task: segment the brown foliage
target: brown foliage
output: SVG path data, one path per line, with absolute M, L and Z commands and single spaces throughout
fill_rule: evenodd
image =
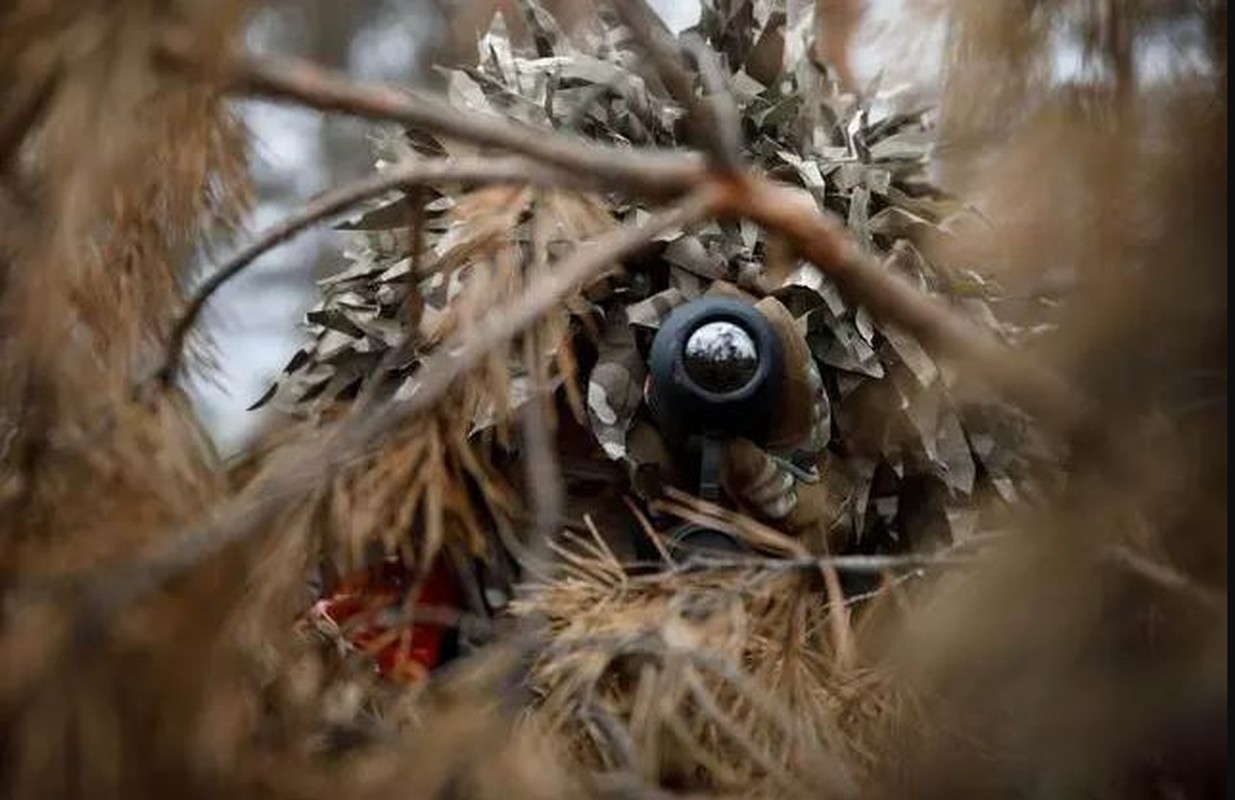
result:
M 527 588 L 500 643 L 409 692 L 376 683 L 362 654 L 340 651 L 338 632 L 293 625 L 306 606 L 305 573 L 322 557 L 362 560 L 364 546 L 412 530 L 423 556 L 450 542 L 484 554 L 483 529 L 496 519 L 525 539 L 533 526 L 468 440 L 470 413 L 486 403 L 505 411 L 511 339 L 527 328 L 558 339 L 565 299 L 608 266 L 583 255 L 515 283 L 499 249 L 477 246 L 495 268 L 471 285 L 438 333 L 463 361 L 426 361 L 435 397 L 402 414 L 370 396 L 267 441 L 229 476 L 175 387 L 133 393 L 161 358 L 186 299 L 182 270 L 188 254 L 238 222 L 245 207 L 244 138 L 222 101 L 226 57 L 245 10 L 241 2 L 17 2 L 0 9 L 0 598 L 0 794 L 16 797 L 469 797 L 854 796 L 981 797 L 1028 793 L 1105 797 L 1214 797 L 1225 781 L 1226 663 L 1226 157 L 1224 4 L 1200 4 L 1213 69 L 1149 78 L 1137 69 L 1138 45 L 1160 24 L 1194 13 L 1180 3 L 956 3 L 940 153 L 943 179 L 982 204 L 996 226 L 940 245 L 940 258 L 980 260 L 1006 285 L 1037 293 L 1056 272 L 1074 276 L 1040 352 L 1098 412 L 1059 432 L 1070 454 L 1065 488 L 1038 507 L 1012 516 L 1007 536 L 965 558 L 885 580 L 873 599 L 843 611 L 835 562 L 761 562 L 629 577 L 599 537 L 558 547 L 557 569 Z M 1088 84 L 1060 86 L 1048 79 L 1053 40 L 1072 30 L 1100 71 Z M 191 32 L 200 71 L 171 70 L 153 57 L 170 27 Z M 455 212 L 487 219 L 515 204 L 500 190 L 479 190 Z M 693 215 L 742 202 L 696 196 Z M 768 203 L 762 222 L 797 213 Z M 845 61 L 843 36 L 825 57 Z

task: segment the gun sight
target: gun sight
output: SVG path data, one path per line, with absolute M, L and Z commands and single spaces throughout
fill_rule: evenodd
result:
M 680 446 L 697 436 L 718 439 L 745 437 L 760 445 L 766 440 L 777 408 L 784 368 L 781 344 L 769 321 L 751 305 L 729 298 L 702 298 L 678 307 L 669 315 L 654 338 L 650 356 L 649 405 L 665 438 Z

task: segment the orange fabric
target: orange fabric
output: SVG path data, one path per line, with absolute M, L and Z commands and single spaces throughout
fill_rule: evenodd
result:
M 388 560 L 378 567 L 345 580 L 334 594 L 319 603 L 316 609 L 338 625 L 361 623 L 347 638 L 355 648 L 374 655 L 379 673 L 392 680 L 414 682 L 423 678 L 440 662 L 446 628 L 441 624 L 419 623 L 388 628 L 376 623 L 365 624 L 365 619 L 398 604 L 411 584 L 412 574 L 399 560 Z M 417 606 L 458 609 L 461 599 L 458 585 L 450 572 L 439 559 L 428 574 L 415 601 Z

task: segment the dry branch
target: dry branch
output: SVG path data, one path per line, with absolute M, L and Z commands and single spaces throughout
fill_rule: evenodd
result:
M 725 196 L 728 202 L 723 212 L 731 216 L 748 218 L 784 236 L 805 257 L 825 272 L 848 298 L 861 303 L 875 317 L 910 334 L 927 350 L 948 358 L 986 382 L 1000 394 L 1059 430 L 1072 431 L 1080 422 L 1086 408 L 1082 397 L 1058 376 L 1025 354 L 1011 351 L 939 301 L 924 294 L 896 274 L 885 269 L 855 244 L 836 221 L 819 213 L 810 198 L 793 189 L 756 177 L 740 176 L 733 190 Z
M 744 557 L 725 558 L 700 556 L 678 567 L 674 571 L 686 573 L 717 571 L 756 570 L 769 573 L 798 572 L 812 572 L 827 568 L 846 573 L 879 576 L 891 571 L 907 570 L 914 571 L 932 567 L 959 566 L 972 565 L 975 561 L 974 556 L 948 551 L 941 553 L 917 553 L 894 555 L 853 555 L 806 557 L 778 557 L 774 558 Z

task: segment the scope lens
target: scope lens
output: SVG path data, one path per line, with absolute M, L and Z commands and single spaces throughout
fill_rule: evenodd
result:
M 757 371 L 758 356 L 754 340 L 748 332 L 738 325 L 727 321 L 716 321 L 703 324 L 691 333 L 686 342 L 683 355 L 685 370 L 692 380 L 708 391 L 720 394 L 734 392 L 746 386 L 754 377 Z

